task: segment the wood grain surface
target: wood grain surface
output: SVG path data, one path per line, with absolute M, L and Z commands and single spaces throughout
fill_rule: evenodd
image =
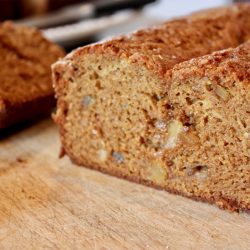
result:
M 49 119 L 38 124 L 0 140 L 0 249 L 157 249 L 250 249 L 250 216 L 244 213 L 240 214 L 232 213 L 220 210 L 214 206 L 194 201 L 112 177 L 87 169 L 74 166 L 67 157 L 58 160 L 58 155 L 60 146 L 57 129 Z

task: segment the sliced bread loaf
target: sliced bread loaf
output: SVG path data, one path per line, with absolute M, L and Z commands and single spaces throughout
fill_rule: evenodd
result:
M 236 49 L 231 49 L 210 55 L 205 55 L 214 51 L 237 46 L 247 39 L 250 33 L 247 29 L 249 23 L 250 5 L 239 5 L 200 13 L 168 22 L 156 28 L 138 31 L 130 36 L 125 36 L 106 42 L 78 49 L 53 66 L 53 75 L 58 107 L 55 119 L 59 126 L 63 149 L 75 163 L 111 174 L 194 198 L 216 203 L 218 206 L 233 210 L 250 209 L 249 170 L 249 106 L 249 44 L 247 43 Z

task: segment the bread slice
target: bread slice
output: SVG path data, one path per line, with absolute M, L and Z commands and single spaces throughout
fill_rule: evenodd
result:
M 25 119 L 29 119 L 48 112 L 54 104 L 54 92 L 52 86 L 50 65 L 64 55 L 64 51 L 56 45 L 45 39 L 40 32 L 35 29 L 17 26 L 10 22 L 5 22 L 0 24 L 0 108 L 0 128 L 3 128 Z
M 167 136 L 163 131 L 159 132 L 161 137 L 165 136 L 167 152 L 164 159 L 170 163 L 167 173 L 171 180 L 168 187 L 177 191 L 181 190 L 184 195 L 216 203 L 219 206 L 233 210 L 250 210 L 250 41 L 235 49 L 230 49 L 199 58 L 176 65 L 171 72 L 171 86 L 168 91 L 168 100 L 165 104 L 171 108 L 171 115 L 166 126 Z
M 128 36 L 78 49 L 53 66 L 54 85 L 58 101 L 58 109 L 55 118 L 60 130 L 63 149 L 75 163 L 134 181 L 160 188 L 189 197 L 214 203 L 221 207 L 233 210 L 250 210 L 249 183 L 249 106 L 249 43 L 239 48 L 199 57 L 224 48 L 235 47 L 243 42 L 249 35 L 244 28 L 250 13 L 249 5 L 239 5 L 201 13 L 168 22 L 156 28 L 140 31 Z

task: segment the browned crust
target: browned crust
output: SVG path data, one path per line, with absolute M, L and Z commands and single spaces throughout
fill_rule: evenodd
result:
M 207 55 L 183 62 L 174 66 L 170 73 L 174 75 L 173 72 L 181 70 L 182 74 L 182 79 L 190 78 L 195 75 L 200 77 L 204 76 L 207 72 L 215 72 L 220 66 L 222 75 L 226 72 L 234 76 L 241 81 L 244 81 L 245 85 L 250 83 L 250 73 L 249 69 L 250 63 L 250 40 L 233 49 L 232 48 L 221 51 L 215 52 L 209 55 Z M 219 78 L 219 75 L 217 71 L 217 78 Z
M 37 99 L 26 102 L 19 104 L 14 104 L 16 105 L 11 104 L 6 101 L 4 101 L 4 109 L 0 111 L 0 129 L 5 128 L 9 126 L 19 122 L 22 121 L 34 119 L 42 115 L 46 115 L 50 113 L 52 109 L 55 105 L 55 99 L 53 94 L 50 94 L 52 95 L 37 98 Z
M 166 22 L 161 25 L 155 27 L 139 30 L 131 34 L 114 38 L 110 40 L 88 45 L 77 49 L 70 53 L 64 58 L 53 65 L 54 71 L 60 72 L 64 68 L 71 68 L 73 61 L 87 54 L 108 54 L 116 57 L 125 58 L 132 62 L 139 62 L 145 64 L 149 70 L 153 71 L 160 77 L 164 78 L 166 73 L 175 65 L 179 63 L 202 55 L 209 54 L 215 51 L 231 47 L 236 47 L 245 41 L 250 37 L 249 32 L 248 18 L 250 11 L 250 4 L 245 3 L 224 7 L 205 10 L 180 18 L 171 20 Z M 227 30 L 231 37 L 224 37 L 224 44 L 214 47 L 209 44 L 204 44 L 196 50 L 182 49 L 180 52 L 179 47 L 184 46 L 190 38 L 190 33 L 185 33 L 185 30 L 191 30 L 193 43 L 199 43 L 208 34 L 201 32 L 206 27 L 216 26 L 218 23 L 225 25 Z M 167 36 L 169 43 L 161 42 L 161 35 L 162 30 L 166 33 L 168 30 Z M 199 50 L 203 50 L 203 53 L 197 52 Z M 159 57 L 159 54 L 163 54 L 163 57 Z M 168 56 L 173 54 L 173 58 Z M 167 55 L 164 59 L 164 54 Z M 171 38 L 174 33 L 175 35 Z M 156 50 L 160 48 L 161 50 Z
M 119 171 L 115 171 L 112 169 L 106 169 L 96 164 L 89 165 L 88 161 L 82 162 L 81 162 L 77 159 L 70 153 L 66 152 L 67 154 L 70 158 L 73 163 L 76 164 L 81 167 L 83 166 L 90 169 L 102 172 L 102 173 L 127 180 L 131 182 L 135 182 L 139 184 L 142 184 L 146 186 L 160 190 L 164 190 L 170 193 L 183 196 L 194 200 L 208 203 L 212 204 L 216 204 L 219 208 L 227 210 L 231 212 L 245 212 L 250 213 L 250 206 L 248 206 L 244 204 L 220 195 L 216 197 L 212 196 L 210 197 L 206 196 L 202 196 L 188 195 L 184 193 L 174 189 L 170 189 L 165 187 L 160 186 L 156 184 L 151 181 L 145 180 L 141 178 L 138 176 L 125 174 Z

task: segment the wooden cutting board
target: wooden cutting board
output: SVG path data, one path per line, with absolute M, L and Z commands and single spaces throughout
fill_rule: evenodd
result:
M 250 216 L 244 213 L 240 214 L 232 213 L 220 210 L 214 206 L 194 201 L 112 177 L 87 169 L 74 166 L 67 157 L 58 160 L 58 155 L 60 146 L 57 129 L 49 119 L 38 124 L 0 140 L 0 249 L 157 249 L 250 249 Z

